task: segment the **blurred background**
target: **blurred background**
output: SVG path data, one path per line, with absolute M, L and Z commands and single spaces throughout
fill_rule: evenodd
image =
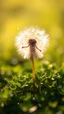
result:
M 25 114 L 22 112 L 26 112 L 33 109 L 35 105 L 36 106 L 37 114 L 41 114 L 42 111 L 43 113 L 44 114 L 64 114 L 64 66 L 64 0 L 0 0 L 0 114 L 11 114 L 11 110 L 13 114 L 19 113 L 20 114 Z M 34 87 L 31 79 L 32 75 L 32 73 L 31 75 L 32 69 L 30 60 L 25 60 L 20 56 L 18 55 L 17 50 L 15 46 L 15 39 L 19 32 L 30 26 L 37 26 L 38 28 L 45 29 L 47 34 L 49 34 L 50 38 L 50 44 L 48 49 L 46 53 L 45 51 L 44 57 L 41 60 L 35 59 L 35 64 L 36 82 L 36 89 L 32 88 Z M 40 96 L 39 92 L 39 89 L 42 89 L 42 93 Z M 59 69 L 61 70 L 57 70 L 57 68 Z M 39 107 L 38 111 L 37 107 Z M 34 89 L 35 91 L 32 90 Z
M 30 26 L 36 26 L 40 28 L 44 28 L 49 35 L 50 37 L 50 45 L 48 50 L 43 57 L 50 61 L 55 62 L 60 66 L 64 64 L 63 62 L 64 60 L 64 0 L 0 0 L 0 63 L 3 60 L 9 60 L 11 59 L 15 65 L 19 58 L 17 52 L 16 53 L 15 42 L 15 38 L 18 33 L 24 29 Z

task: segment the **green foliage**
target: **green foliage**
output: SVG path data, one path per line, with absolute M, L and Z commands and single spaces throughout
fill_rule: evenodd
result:
M 25 114 L 29 113 L 36 114 L 63 114 L 64 112 L 64 0 L 0 0 L 0 114 Z M 35 60 L 35 72 L 36 80 L 35 85 L 33 84 L 32 79 L 31 69 L 31 65 L 30 61 L 23 60 L 22 57 L 18 56 L 16 52 L 15 45 L 15 38 L 17 34 L 28 26 L 38 26 L 39 28 L 46 29 L 47 32 L 50 36 L 50 45 L 48 49 L 48 52 L 45 54 L 43 59 L 39 61 Z M 44 61 L 47 60 L 49 61 Z
M 50 64 L 49 62 L 44 62 L 40 65 L 42 66 L 36 70 L 36 81 L 33 85 L 32 76 L 31 72 L 24 72 L 25 68 L 24 70 L 21 70 L 21 65 L 13 66 L 8 67 L 8 65 L 6 69 L 3 65 L 1 68 L 0 73 L 0 87 L 1 91 L 0 92 L 0 114 L 7 114 L 12 112 L 12 114 L 18 113 L 19 114 L 29 113 L 40 114 L 52 114 L 61 113 L 59 112 L 64 113 L 64 107 L 63 109 L 64 103 L 64 67 L 63 67 L 60 69 L 58 69 L 56 65 L 54 63 Z

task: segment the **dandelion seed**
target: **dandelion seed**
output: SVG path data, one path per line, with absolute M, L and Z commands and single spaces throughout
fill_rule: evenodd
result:
M 16 38 L 16 44 L 18 51 L 22 56 L 23 54 L 23 57 L 28 59 L 32 57 L 30 56 L 34 56 L 33 55 L 37 57 L 38 58 L 42 58 L 43 56 L 43 54 L 48 46 L 49 42 L 49 37 L 45 32 L 44 30 L 40 30 L 37 28 L 31 27 L 21 32 Z
M 49 42 L 49 37 L 45 32 L 44 30 L 38 30 L 40 29 L 33 27 L 29 27 L 31 28 L 28 28 L 20 33 L 16 38 L 16 46 L 20 55 L 21 55 L 26 59 L 31 59 L 32 63 L 33 73 L 33 80 L 35 80 L 34 65 L 34 59 L 33 58 L 34 56 L 38 58 L 42 58 L 44 53 L 46 50 L 48 46 Z

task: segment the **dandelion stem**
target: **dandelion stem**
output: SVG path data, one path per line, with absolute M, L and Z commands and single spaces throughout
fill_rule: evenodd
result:
M 35 72 L 34 68 L 35 70 L 34 65 L 34 57 L 32 55 L 31 59 L 32 65 L 32 75 L 33 83 L 35 83 Z

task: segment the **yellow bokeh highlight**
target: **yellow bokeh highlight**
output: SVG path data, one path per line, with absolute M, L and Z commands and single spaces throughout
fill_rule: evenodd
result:
M 51 38 L 50 37 L 50 42 L 51 42 L 53 47 L 57 45 L 57 41 L 59 38 L 59 41 L 63 43 L 63 36 L 64 38 L 63 32 L 64 24 L 63 20 L 64 4 L 64 0 L 58 0 L 60 1 L 54 0 L 55 1 L 51 0 L 44 0 L 46 1 L 42 0 L 4 0 L 0 1 L 0 26 L 1 24 L 0 29 L 0 51 L 2 55 L 2 52 L 4 56 L 9 53 L 9 51 L 15 47 L 15 38 L 17 34 L 25 28 L 29 27 L 30 26 L 38 26 L 40 28 L 44 28 L 50 36 Z

